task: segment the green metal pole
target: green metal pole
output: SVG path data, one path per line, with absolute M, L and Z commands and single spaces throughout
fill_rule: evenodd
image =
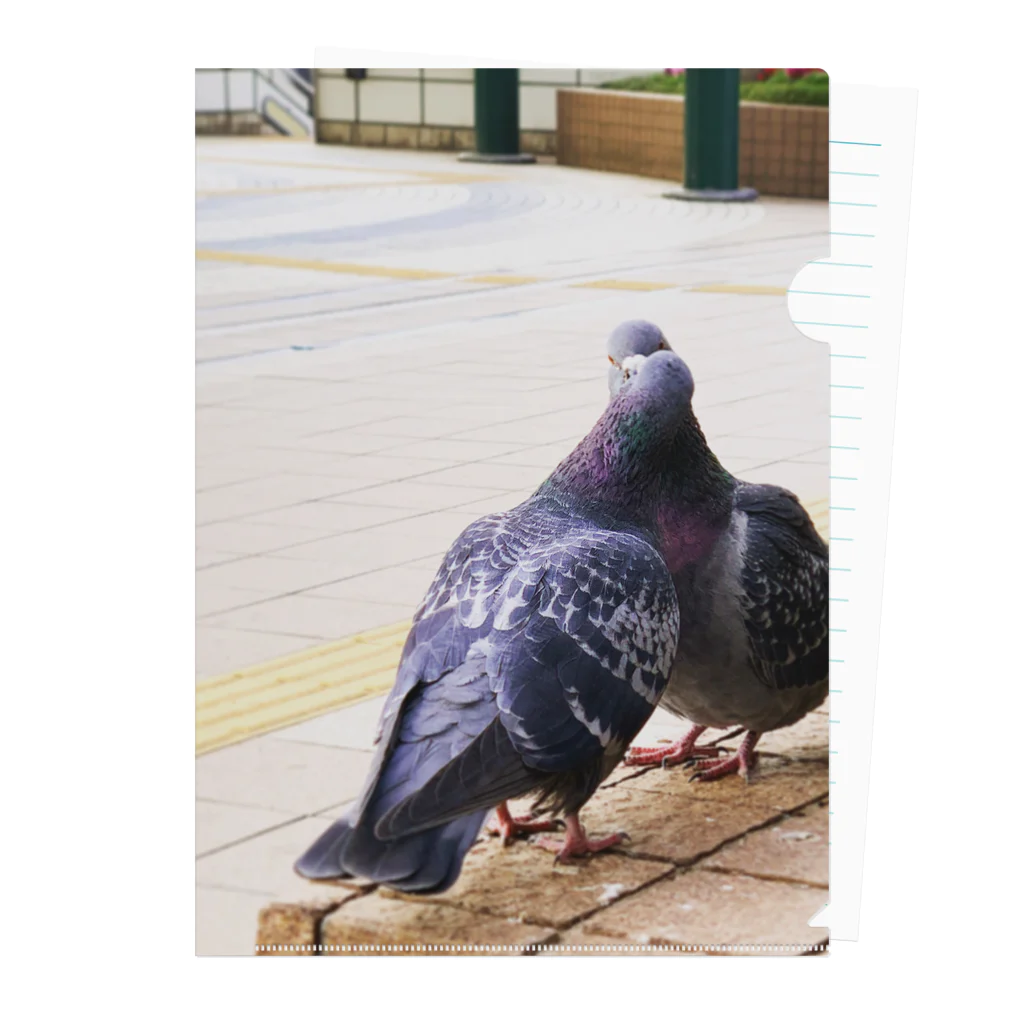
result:
M 739 153 L 739 69 L 686 69 L 685 118 L 685 162 L 683 191 L 670 193 L 672 198 L 711 201 L 747 201 L 757 198 L 757 190 L 739 187 L 738 175 Z
M 519 80 L 518 69 L 500 68 L 474 69 L 474 89 L 476 152 L 460 154 L 459 160 L 478 162 L 513 163 L 535 163 L 534 155 L 520 153 L 519 136 Z

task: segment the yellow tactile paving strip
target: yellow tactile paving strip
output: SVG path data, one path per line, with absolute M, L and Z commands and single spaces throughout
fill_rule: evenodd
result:
M 453 272 L 411 268 L 402 268 L 370 264 L 304 259 L 243 252 L 197 249 L 195 255 L 197 261 L 237 263 L 236 264 L 408 280 L 460 279 L 470 283 L 501 285 L 511 287 L 541 283 L 548 279 L 535 276 L 496 274 L 468 276 Z M 594 281 L 572 282 L 567 286 L 575 288 L 648 292 L 669 289 L 678 289 L 694 292 L 760 296 L 785 296 L 788 290 L 784 287 L 743 284 L 718 283 L 694 285 L 682 285 L 677 283 L 628 280 L 603 279 Z M 360 187 L 347 184 L 329 187 L 337 188 Z M 295 189 L 306 189 L 310 186 L 296 186 Z
M 581 288 L 589 288 L 615 290 L 640 291 L 649 291 L 680 287 L 671 283 L 608 279 L 577 283 L 573 284 L 572 287 Z
M 361 276 L 370 276 L 409 280 L 421 280 L 447 278 L 457 276 L 446 272 L 351 263 L 312 260 L 225 251 L 196 250 L 196 259 L 202 261 L 226 262 L 291 269 L 309 270 Z
M 757 285 L 703 284 L 690 288 L 690 290 L 697 292 L 759 295 L 785 295 L 788 291 L 784 287 Z
M 196 753 L 200 754 L 292 724 L 386 691 L 392 686 L 399 657 L 411 623 L 407 621 L 362 633 L 319 647 L 308 649 L 272 661 L 198 682 L 197 686 Z
M 201 681 L 197 684 L 196 754 L 204 754 L 387 692 L 393 684 L 398 663 L 411 623 L 407 620 L 237 671 Z M 828 539 L 828 498 L 805 503 L 819 532 Z

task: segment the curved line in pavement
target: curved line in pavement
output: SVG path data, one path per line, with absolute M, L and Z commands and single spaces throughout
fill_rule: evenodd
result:
M 292 245 L 328 245 L 441 230 L 449 230 L 472 224 L 521 215 L 539 207 L 545 202 L 545 195 L 534 188 L 491 183 L 471 183 L 464 186 L 469 194 L 467 201 L 453 208 L 387 221 L 305 232 L 269 235 L 243 239 L 203 241 L 204 248 L 228 250 L 247 250 Z M 496 204 L 496 194 L 505 201 Z

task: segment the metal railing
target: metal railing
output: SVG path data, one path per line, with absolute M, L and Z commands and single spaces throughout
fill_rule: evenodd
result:
M 297 137 L 311 137 L 314 130 L 314 85 L 297 69 L 197 69 L 196 113 L 218 113 L 226 116 L 230 128 L 230 119 L 234 114 L 254 113 L 279 134 Z

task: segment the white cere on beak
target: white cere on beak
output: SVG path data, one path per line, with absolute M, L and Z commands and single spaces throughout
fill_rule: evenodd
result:
M 637 373 L 643 364 L 647 357 L 640 354 L 636 354 L 624 359 L 621 366 L 625 380 Z

